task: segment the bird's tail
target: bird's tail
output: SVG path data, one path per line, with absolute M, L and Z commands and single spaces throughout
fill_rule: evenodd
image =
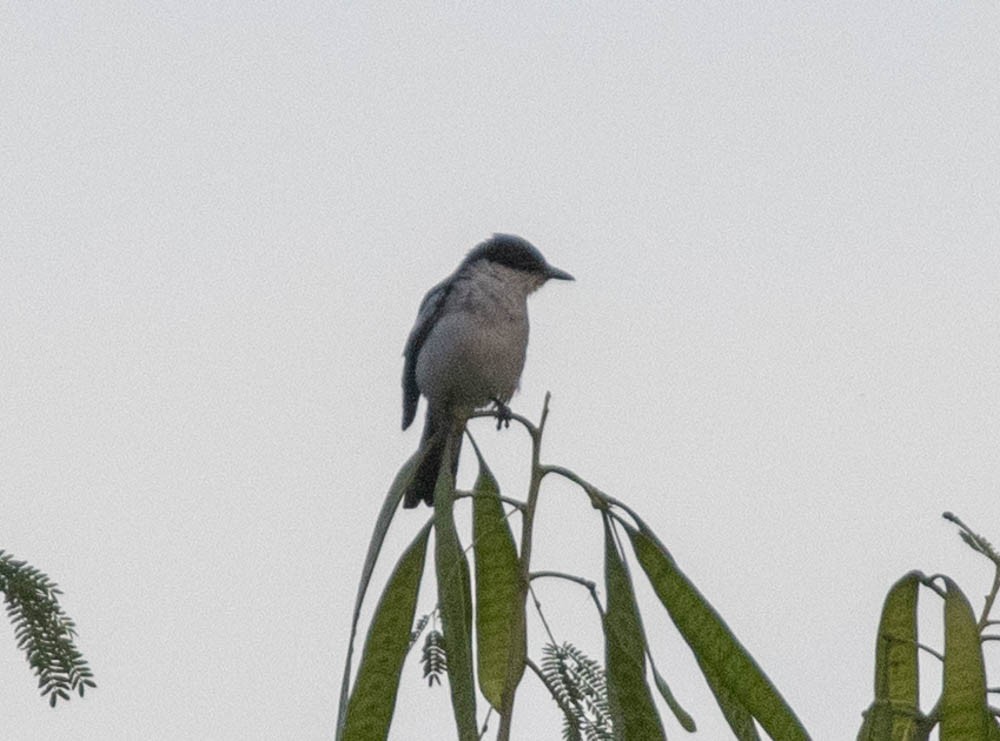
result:
M 453 479 L 457 472 L 458 462 L 463 439 L 464 421 L 434 416 L 428 409 L 420 445 L 424 450 L 424 456 L 404 497 L 403 508 L 416 508 L 422 500 L 432 507 L 434 503 L 434 492 L 444 456 L 450 440 L 451 446 L 451 470 Z

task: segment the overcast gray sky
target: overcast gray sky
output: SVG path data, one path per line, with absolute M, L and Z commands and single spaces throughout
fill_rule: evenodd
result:
M 773 679 L 817 739 L 853 738 L 870 697 L 874 635 L 885 590 L 909 568 L 951 573 L 978 607 L 991 574 L 938 515 L 950 508 L 995 541 L 1000 539 L 1000 8 L 995 2 L 712 5 L 523 3 L 459 8 L 416 4 L 5 4 L 0 22 L 0 545 L 58 580 L 100 688 L 53 711 L 41 700 L 11 631 L 0 631 L 4 739 L 318 739 L 331 737 L 351 606 L 371 526 L 393 473 L 417 445 L 419 431 L 399 432 L 401 351 L 422 294 L 493 230 L 524 235 L 578 282 L 549 285 L 531 299 L 532 339 L 516 411 L 537 418 L 546 389 L 554 394 L 543 459 L 569 467 L 641 512 Z M 601 577 L 599 521 L 579 490 L 546 486 L 539 512 L 536 565 Z M 647 591 L 640 593 L 659 666 L 708 739 L 728 736 L 690 655 Z M 393 739 L 450 738 L 446 690 L 426 688 L 413 661 L 404 678 Z M 585 592 L 550 582 L 539 593 L 555 633 L 601 657 L 598 627 Z M 526 438 L 481 422 L 474 429 L 506 493 L 516 497 L 525 483 Z M 560 715 L 527 676 L 516 738 L 558 738 Z M 387 546 L 399 551 L 428 513 L 402 513 Z M 936 605 L 928 600 L 926 641 L 935 644 Z

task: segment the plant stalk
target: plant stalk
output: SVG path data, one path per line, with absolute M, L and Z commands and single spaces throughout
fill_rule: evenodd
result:
M 526 636 L 526 607 L 530 584 L 530 568 L 534 520 L 541 481 L 545 473 L 540 464 L 540 452 L 541 440 L 548 413 L 550 394 L 546 393 L 540 421 L 537 428 L 532 425 L 525 425 L 532 439 L 532 469 L 527 499 L 522 514 L 522 529 L 519 556 L 519 593 L 511 626 L 512 646 L 519 646 L 520 636 Z M 520 655 L 520 651 L 512 651 L 508 657 L 507 672 L 500 713 L 500 725 L 496 741 L 510 741 L 513 709 L 517 686 L 524 669 L 525 656 Z

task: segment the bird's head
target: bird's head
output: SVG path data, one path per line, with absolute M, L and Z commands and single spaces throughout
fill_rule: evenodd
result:
M 463 262 L 467 266 L 482 260 L 500 266 L 525 273 L 535 278 L 539 285 L 550 279 L 565 280 L 574 280 L 572 275 L 547 263 L 540 251 L 526 240 L 518 236 L 497 233 L 471 250 Z

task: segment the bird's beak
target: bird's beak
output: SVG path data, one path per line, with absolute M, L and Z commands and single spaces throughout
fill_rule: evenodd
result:
M 550 265 L 547 266 L 545 275 L 547 279 L 567 280 L 572 281 L 576 279 L 572 275 L 564 271 Z

